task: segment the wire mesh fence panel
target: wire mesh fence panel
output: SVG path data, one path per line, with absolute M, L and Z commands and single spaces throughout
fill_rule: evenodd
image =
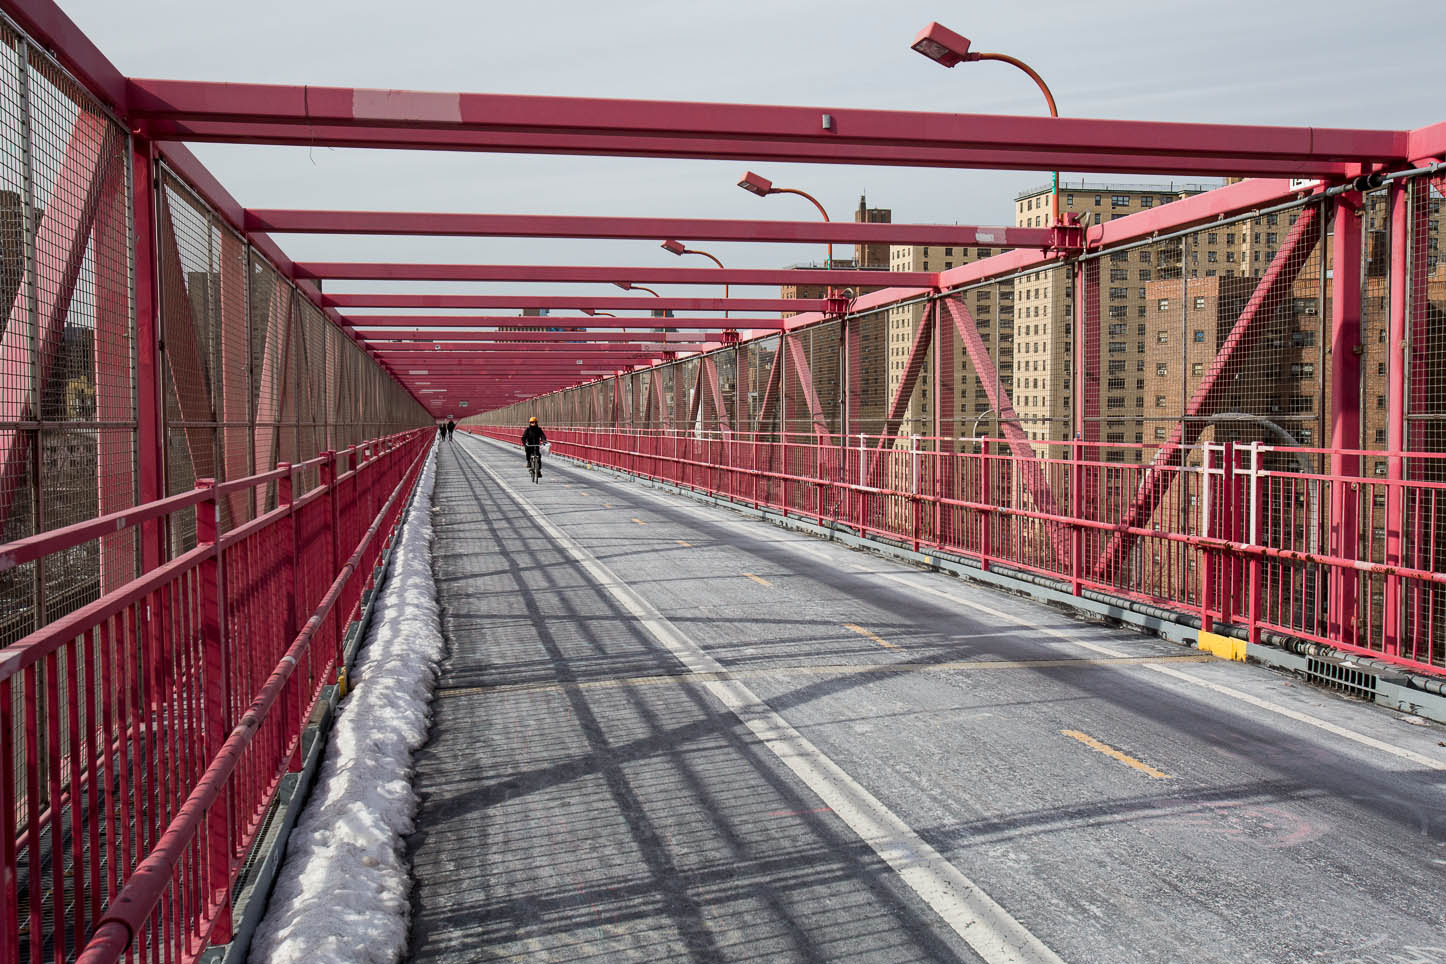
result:
M 126 508 L 134 504 L 134 328 L 131 310 L 126 132 L 49 58 L 3 24 L 5 45 L 0 55 L 0 120 L 13 134 L 0 151 L 0 286 L 9 300 L 0 335 L 0 541 L 13 540 Z M 135 541 L 129 533 L 117 533 L 72 548 L 65 554 L 10 569 L 0 576 L 0 646 L 65 614 L 136 574 Z

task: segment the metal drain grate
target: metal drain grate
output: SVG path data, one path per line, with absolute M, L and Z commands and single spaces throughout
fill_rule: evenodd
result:
M 1376 696 L 1377 676 L 1373 673 L 1354 666 L 1312 657 L 1307 659 L 1307 677 L 1318 684 L 1326 687 L 1366 701 L 1374 701 Z

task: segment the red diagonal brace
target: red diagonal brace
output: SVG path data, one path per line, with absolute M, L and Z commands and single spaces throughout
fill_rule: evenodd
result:
M 782 337 L 788 349 L 791 373 L 797 381 L 809 411 L 814 431 L 821 443 L 829 438 L 830 432 L 825 414 L 815 388 L 807 354 L 795 335 L 784 334 Z
M 159 191 L 160 214 L 157 227 L 160 243 L 162 310 L 164 323 L 165 361 L 171 376 L 171 381 L 181 420 L 189 425 L 184 430 L 195 479 L 215 478 L 215 450 L 210 428 L 205 426 L 216 421 L 208 377 L 208 370 L 196 330 L 179 250 L 167 190 Z
M 1207 423 L 1192 417 L 1212 413 L 1217 403 L 1217 395 L 1229 388 L 1234 376 L 1249 355 L 1261 318 L 1267 314 L 1266 307 L 1275 292 L 1289 293 L 1316 240 L 1312 235 L 1320 210 L 1313 206 L 1304 209 L 1250 297 L 1186 408 L 1182 420 L 1175 425 L 1168 440 L 1160 447 L 1140 483 L 1133 502 L 1121 517 L 1120 529 L 1140 527 L 1147 524 L 1173 481 L 1173 476 L 1163 469 L 1179 466 L 1190 446 L 1196 442 Z M 1117 531 L 1103 552 L 1094 570 L 1094 579 L 1100 580 L 1116 572 L 1137 538 L 1125 531 Z
M 755 434 L 761 434 L 767 421 L 771 410 L 781 394 L 781 388 L 779 379 L 784 351 L 781 343 L 775 351 L 765 385 L 763 397 L 755 427 Z
M 709 396 L 722 437 L 726 440 L 731 438 L 732 433 L 727 410 L 721 391 L 720 381 L 714 356 L 710 354 L 703 356 L 701 365 Z
M 978 379 L 998 417 L 1000 430 L 1009 445 L 1016 470 L 1020 475 L 1025 489 L 1038 511 L 1049 516 L 1059 517 L 1061 513 L 1055 494 L 1013 407 L 1009 394 L 1003 390 L 993 361 L 967 308 L 960 299 L 951 297 L 942 300 Z M 1049 523 L 1048 528 L 1058 564 L 1065 565 L 1071 558 L 1071 536 L 1066 526 Z
M 878 445 L 859 484 L 868 485 L 885 446 L 895 435 L 903 419 L 904 411 L 913 393 L 914 388 L 932 342 L 934 325 L 933 313 L 936 309 L 934 302 L 930 302 L 924 310 L 909 351 L 900 381 L 888 406 Z
M 29 288 L 24 282 L 19 286 L 0 343 L 0 371 L 7 374 L 0 386 L 0 423 L 18 423 L 39 417 L 32 409 L 31 376 L 36 374 L 42 387 L 49 380 L 101 200 L 111 191 L 120 191 L 124 170 L 122 147 L 108 118 L 83 110 L 77 116 L 42 218 L 36 229 L 34 277 L 39 313 L 32 346 Z M 0 429 L 0 528 L 4 524 L 28 461 L 27 435 L 20 429 Z

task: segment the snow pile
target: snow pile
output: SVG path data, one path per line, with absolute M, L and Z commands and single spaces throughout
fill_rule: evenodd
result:
M 316 784 L 288 844 L 288 852 L 264 917 L 251 944 L 250 961 L 276 964 L 291 962 L 395 962 L 400 956 L 407 940 L 410 878 L 404 858 L 404 837 L 411 832 L 417 801 L 411 786 L 411 753 L 426 740 L 429 729 L 428 708 L 444 646 L 431 559 L 432 509 L 436 449 L 425 464 L 352 677 L 354 690 L 342 701 Z

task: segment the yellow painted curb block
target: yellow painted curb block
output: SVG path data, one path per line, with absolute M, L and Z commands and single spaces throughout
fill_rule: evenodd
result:
M 1246 661 L 1246 641 L 1201 630 L 1198 634 L 1197 648 L 1210 653 L 1221 659 L 1236 661 Z

